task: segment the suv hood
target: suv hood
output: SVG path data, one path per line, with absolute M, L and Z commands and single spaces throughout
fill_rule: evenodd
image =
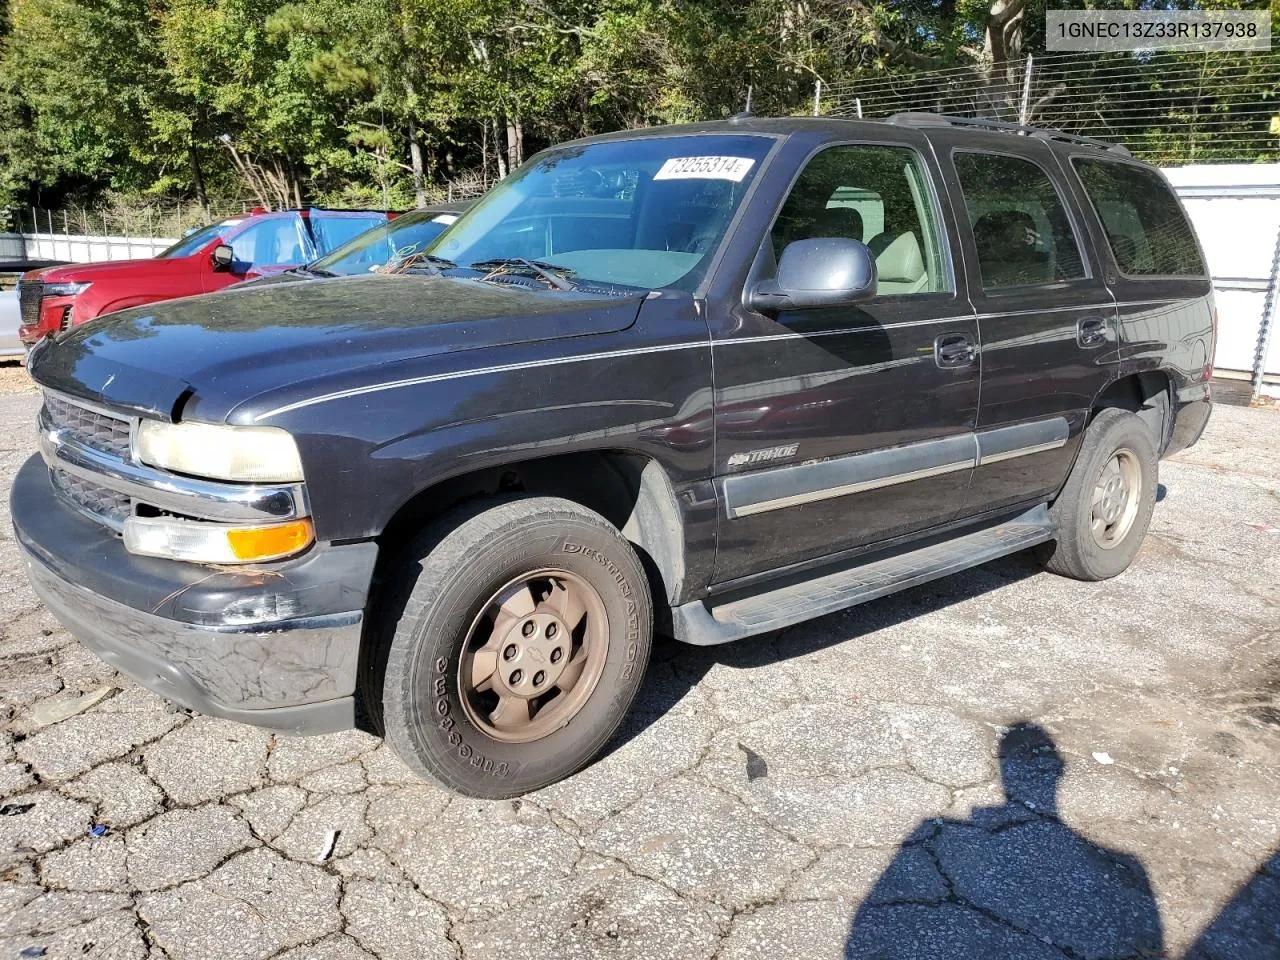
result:
M 47 283 L 74 282 L 91 282 L 100 278 L 121 279 L 135 273 L 147 273 L 149 277 L 167 269 L 182 273 L 190 269 L 189 258 L 151 258 L 111 261 L 96 263 L 78 263 L 47 267 L 24 274 L 24 279 L 41 281 Z
M 617 331 L 633 324 L 644 296 L 620 297 L 554 291 L 419 275 L 373 275 L 327 280 L 252 284 L 213 294 L 123 310 L 75 328 L 31 352 L 28 368 L 41 385 L 75 396 L 170 419 L 181 414 L 208 421 L 225 419 L 234 408 L 257 395 L 291 385 L 351 377 L 356 371 L 437 354 Z

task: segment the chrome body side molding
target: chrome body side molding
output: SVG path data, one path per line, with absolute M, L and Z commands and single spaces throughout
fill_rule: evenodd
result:
M 1024 456 L 1064 446 L 1069 438 L 1069 422 L 1063 417 L 1054 418 L 978 432 L 976 436 L 978 445 L 978 465 Z
M 1069 438 L 1069 423 L 1065 417 L 1054 418 L 866 452 L 824 461 L 780 467 L 725 477 L 723 485 L 726 514 L 731 519 L 904 483 L 1064 447 Z

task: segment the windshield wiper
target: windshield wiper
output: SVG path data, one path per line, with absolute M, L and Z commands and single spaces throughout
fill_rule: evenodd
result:
M 433 276 L 442 276 L 444 269 L 455 269 L 458 265 L 449 259 L 429 254 L 413 254 L 396 263 L 389 263 L 383 272 L 411 272 L 421 269 Z
M 317 268 L 308 266 L 306 267 L 298 268 L 292 272 L 300 273 L 308 276 L 320 278 L 329 278 L 336 277 L 337 273 L 321 268 Z
M 564 267 L 542 261 L 516 257 L 498 258 L 474 262 L 468 266 L 473 269 L 494 271 L 503 270 L 510 273 L 512 267 L 519 267 L 540 277 L 560 291 L 571 291 L 577 288 L 573 278 L 575 271 Z

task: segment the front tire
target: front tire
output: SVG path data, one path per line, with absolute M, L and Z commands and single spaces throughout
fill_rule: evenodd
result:
M 1140 549 L 1154 508 L 1158 479 L 1158 458 L 1149 427 L 1132 412 L 1109 408 L 1098 413 L 1088 426 L 1076 462 L 1061 493 L 1049 510 L 1058 527 L 1057 539 L 1041 548 L 1039 556 L 1049 571 L 1084 581 L 1095 581 L 1114 577 L 1127 569 Z
M 588 763 L 614 734 L 638 693 L 651 647 L 652 607 L 646 576 L 630 544 L 603 517 L 566 499 L 533 497 L 509 501 L 447 518 L 412 544 L 405 553 L 398 589 L 389 590 L 386 616 L 398 615 L 375 662 L 374 682 L 387 742 L 412 769 L 461 794 L 496 799 L 528 792 L 566 777 Z

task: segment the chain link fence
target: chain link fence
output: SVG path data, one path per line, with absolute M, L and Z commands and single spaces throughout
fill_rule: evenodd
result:
M 54 209 L 27 207 L 10 210 L 0 226 L 12 233 L 50 235 L 128 236 L 138 238 L 166 238 L 179 237 L 189 229 L 227 217 L 240 215 L 252 208 L 249 203 L 222 203 L 208 209 L 193 202 L 161 205 L 134 205 L 120 204 L 92 209 L 75 206 Z
M 205 207 L 193 201 L 162 204 L 141 204 L 129 202 L 116 202 L 93 208 L 68 206 L 56 209 L 29 207 L 0 210 L 0 233 L 19 235 L 108 237 L 131 238 L 137 241 L 180 237 L 193 228 L 250 212 L 255 206 L 254 201 L 221 201 Z M 428 204 L 465 201 L 481 197 L 494 183 L 477 171 L 465 171 L 449 182 L 429 185 L 425 193 Z
M 1280 57 L 1217 52 L 1200 55 L 1166 53 L 1048 54 L 1008 61 L 1000 70 L 979 64 L 933 71 L 846 81 L 821 88 L 814 102 L 821 114 L 881 119 L 901 112 L 927 112 L 984 118 L 1056 129 L 1122 144 L 1140 158 L 1162 165 L 1228 161 L 1247 162 L 1280 160 Z

